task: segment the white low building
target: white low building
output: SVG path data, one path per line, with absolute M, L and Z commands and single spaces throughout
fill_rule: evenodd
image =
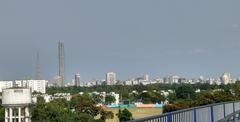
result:
M 115 98 L 115 102 L 111 104 L 119 104 L 119 99 L 120 97 L 118 96 L 120 95 L 114 92 L 111 92 L 107 95 L 110 95 L 114 97 Z
M 132 81 L 130 80 L 126 80 L 125 82 L 124 80 L 124 85 L 132 85 Z
M 37 97 L 39 96 L 43 97 L 46 103 L 50 102 L 52 99 L 52 95 L 44 94 L 40 95 L 33 95 L 32 97 L 32 101 L 33 103 L 37 103 Z
M 133 80 L 132 83 L 132 85 L 139 85 L 139 81 L 135 80 Z

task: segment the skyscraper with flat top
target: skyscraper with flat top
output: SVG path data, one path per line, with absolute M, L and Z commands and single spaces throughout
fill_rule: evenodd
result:
M 80 86 L 80 74 L 75 74 L 75 81 L 74 85 L 76 86 Z
M 65 59 L 64 54 L 65 56 L 64 51 L 64 43 L 61 41 L 59 41 L 58 46 L 58 50 L 59 64 L 59 84 L 57 84 L 61 87 L 65 86 L 64 85 L 65 75 L 64 69 L 65 71 Z

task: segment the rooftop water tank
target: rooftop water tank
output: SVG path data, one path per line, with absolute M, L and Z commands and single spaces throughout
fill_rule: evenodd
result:
M 31 92 L 29 88 L 6 88 L 8 89 L 4 89 L 2 93 L 2 105 L 5 106 L 22 106 L 27 105 L 32 103 L 31 100 Z

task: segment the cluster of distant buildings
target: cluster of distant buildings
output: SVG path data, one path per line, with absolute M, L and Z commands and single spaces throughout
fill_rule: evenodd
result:
M 240 80 L 240 78 L 232 78 L 230 73 L 223 73 L 220 77 L 214 78 L 205 78 L 202 76 L 198 77 L 200 78 L 188 79 L 179 75 L 170 75 L 163 78 L 151 79 L 150 80 L 150 76 L 147 74 L 146 74 L 141 77 L 134 78 L 126 80 L 117 80 L 117 76 L 116 73 L 112 72 L 108 72 L 106 75 L 106 78 L 103 80 L 96 80 L 86 81 L 82 81 L 81 78 L 80 74 L 76 74 L 74 79 L 70 82 L 64 85 L 67 86 L 75 86 L 88 87 L 100 85 L 129 85 L 127 86 L 136 85 L 144 85 L 161 83 L 162 84 L 178 84 L 182 83 L 191 84 L 203 83 L 207 83 L 211 85 L 216 84 L 216 85 L 225 84 L 230 84 L 234 83 L 239 80 Z M 51 81 L 50 80 L 49 86 L 57 86 L 58 79 L 55 79 Z
M 152 80 L 150 79 L 149 75 L 144 75 L 143 77 L 139 77 L 123 81 L 117 80 L 116 73 L 112 72 L 108 72 L 106 75 L 106 79 L 104 80 L 97 80 L 85 82 L 81 81 L 81 79 L 80 74 L 76 74 L 74 80 L 72 80 L 72 83 L 69 83 L 64 86 L 73 86 L 88 87 L 100 85 L 129 85 L 127 86 L 136 85 L 144 85 L 161 83 L 162 84 L 177 84 L 184 83 L 189 84 L 204 83 L 220 85 L 221 84 L 230 84 L 234 83 L 240 79 L 232 78 L 230 74 L 231 73 L 224 73 L 218 78 L 206 78 L 201 77 L 197 79 L 188 79 L 181 77 L 178 75 L 170 75 L 164 78 L 160 78 Z M 0 81 L 0 92 L 2 92 L 2 89 L 6 88 L 17 87 L 24 87 L 31 88 L 32 92 L 46 93 L 46 87 L 58 87 L 59 85 L 58 86 L 59 79 L 49 80 L 25 80 L 5 81 Z

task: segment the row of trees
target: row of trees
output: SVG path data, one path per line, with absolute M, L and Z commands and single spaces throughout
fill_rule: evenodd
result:
M 88 87 L 78 87 L 74 86 L 68 87 L 53 87 L 47 88 L 47 93 L 49 94 L 60 93 L 62 92 L 67 93 L 76 94 L 80 92 L 84 92 L 89 93 L 97 91 L 98 92 L 113 92 L 113 91 L 117 93 L 122 94 L 123 98 L 128 97 L 128 94 L 132 92 L 133 91 L 141 92 L 145 90 L 149 91 L 158 90 L 168 90 L 170 89 L 175 90 L 181 84 L 151 84 L 147 85 L 135 85 L 131 86 L 115 85 L 110 85 L 112 86 L 107 85 L 103 85 Z M 190 86 L 194 88 L 193 89 L 209 90 L 214 89 L 229 89 L 234 85 L 213 85 L 198 83 L 199 84 L 194 84 Z

